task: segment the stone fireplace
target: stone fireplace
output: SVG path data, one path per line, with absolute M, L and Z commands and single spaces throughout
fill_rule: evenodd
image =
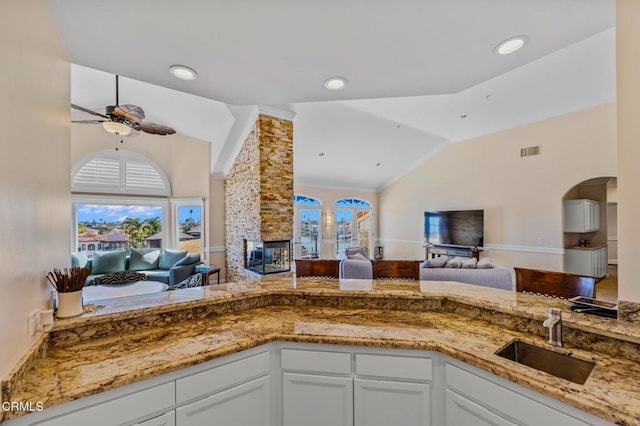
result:
M 248 135 L 225 181 L 225 237 L 227 282 L 256 277 L 260 274 L 290 271 L 291 248 L 290 243 L 293 233 L 293 122 L 286 119 L 260 114 Z

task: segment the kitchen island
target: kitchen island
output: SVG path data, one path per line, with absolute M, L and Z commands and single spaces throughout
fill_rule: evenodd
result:
M 79 317 L 56 321 L 52 329 L 42 335 L 21 361 L 2 381 L 2 394 L 5 401 L 41 402 L 46 411 L 21 417 L 25 411 L 4 411 L 5 420 L 22 421 L 65 406 L 67 402 L 76 401 L 147 380 L 180 373 L 186 369 L 275 342 L 288 342 L 419 351 L 427 351 L 460 361 L 612 423 L 628 425 L 640 424 L 640 391 L 635 378 L 640 376 L 640 326 L 630 323 L 573 313 L 563 301 L 496 289 L 450 282 L 297 279 L 287 274 L 259 279 L 106 301 L 88 307 L 91 311 Z M 579 385 L 510 361 L 494 354 L 514 338 L 547 348 L 547 330 L 541 326 L 550 307 L 561 308 L 563 313 L 565 348 L 553 349 L 595 363 L 595 367 L 584 385 Z

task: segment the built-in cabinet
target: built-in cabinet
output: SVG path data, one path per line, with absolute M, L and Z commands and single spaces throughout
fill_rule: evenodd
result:
M 600 202 L 586 199 L 577 199 L 575 200 L 565 200 L 563 204 L 564 210 L 563 231 L 570 233 L 585 233 L 598 231 L 600 227 Z
M 430 384 L 432 373 L 431 359 L 422 352 L 422 357 L 387 354 L 374 354 L 358 353 L 356 349 L 342 352 L 289 349 L 283 349 L 281 363 L 283 382 L 283 426 L 324 426 L 328 425 L 345 426 L 429 426 L 431 422 L 431 407 Z
M 408 426 L 529 425 L 598 426 L 611 424 L 596 417 L 452 358 L 434 352 L 296 343 L 275 342 L 179 371 L 8 421 L 7 426 L 105 425 L 176 426 L 222 425 L 229 426 L 390 426 Z
M 445 360 L 445 422 L 445 426 L 486 425 L 497 425 L 501 426 L 520 425 L 547 425 L 580 426 L 609 424 L 602 420 L 594 418 L 570 407 L 563 407 L 556 402 L 540 395 L 534 396 L 526 389 L 512 384 L 484 371 L 476 369 L 453 360 Z
M 569 248 L 565 249 L 564 264 L 564 271 L 569 273 L 588 276 L 592 276 L 598 278 L 604 277 L 607 273 L 608 256 L 606 246 L 594 248 Z

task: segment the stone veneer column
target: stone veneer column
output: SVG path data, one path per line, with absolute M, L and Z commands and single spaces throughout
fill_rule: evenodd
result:
M 288 120 L 260 114 L 248 135 L 225 181 L 225 216 L 226 280 L 232 281 L 260 276 L 244 269 L 243 246 L 244 239 L 260 241 L 291 240 L 293 232 L 293 123 Z

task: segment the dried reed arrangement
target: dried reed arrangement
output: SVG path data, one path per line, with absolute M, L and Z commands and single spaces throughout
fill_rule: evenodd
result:
M 71 268 L 64 268 L 64 270 L 59 269 L 55 269 L 47 274 L 47 278 L 58 293 L 67 293 L 81 291 L 84 285 L 86 279 L 92 270 L 85 267 L 73 267 Z

